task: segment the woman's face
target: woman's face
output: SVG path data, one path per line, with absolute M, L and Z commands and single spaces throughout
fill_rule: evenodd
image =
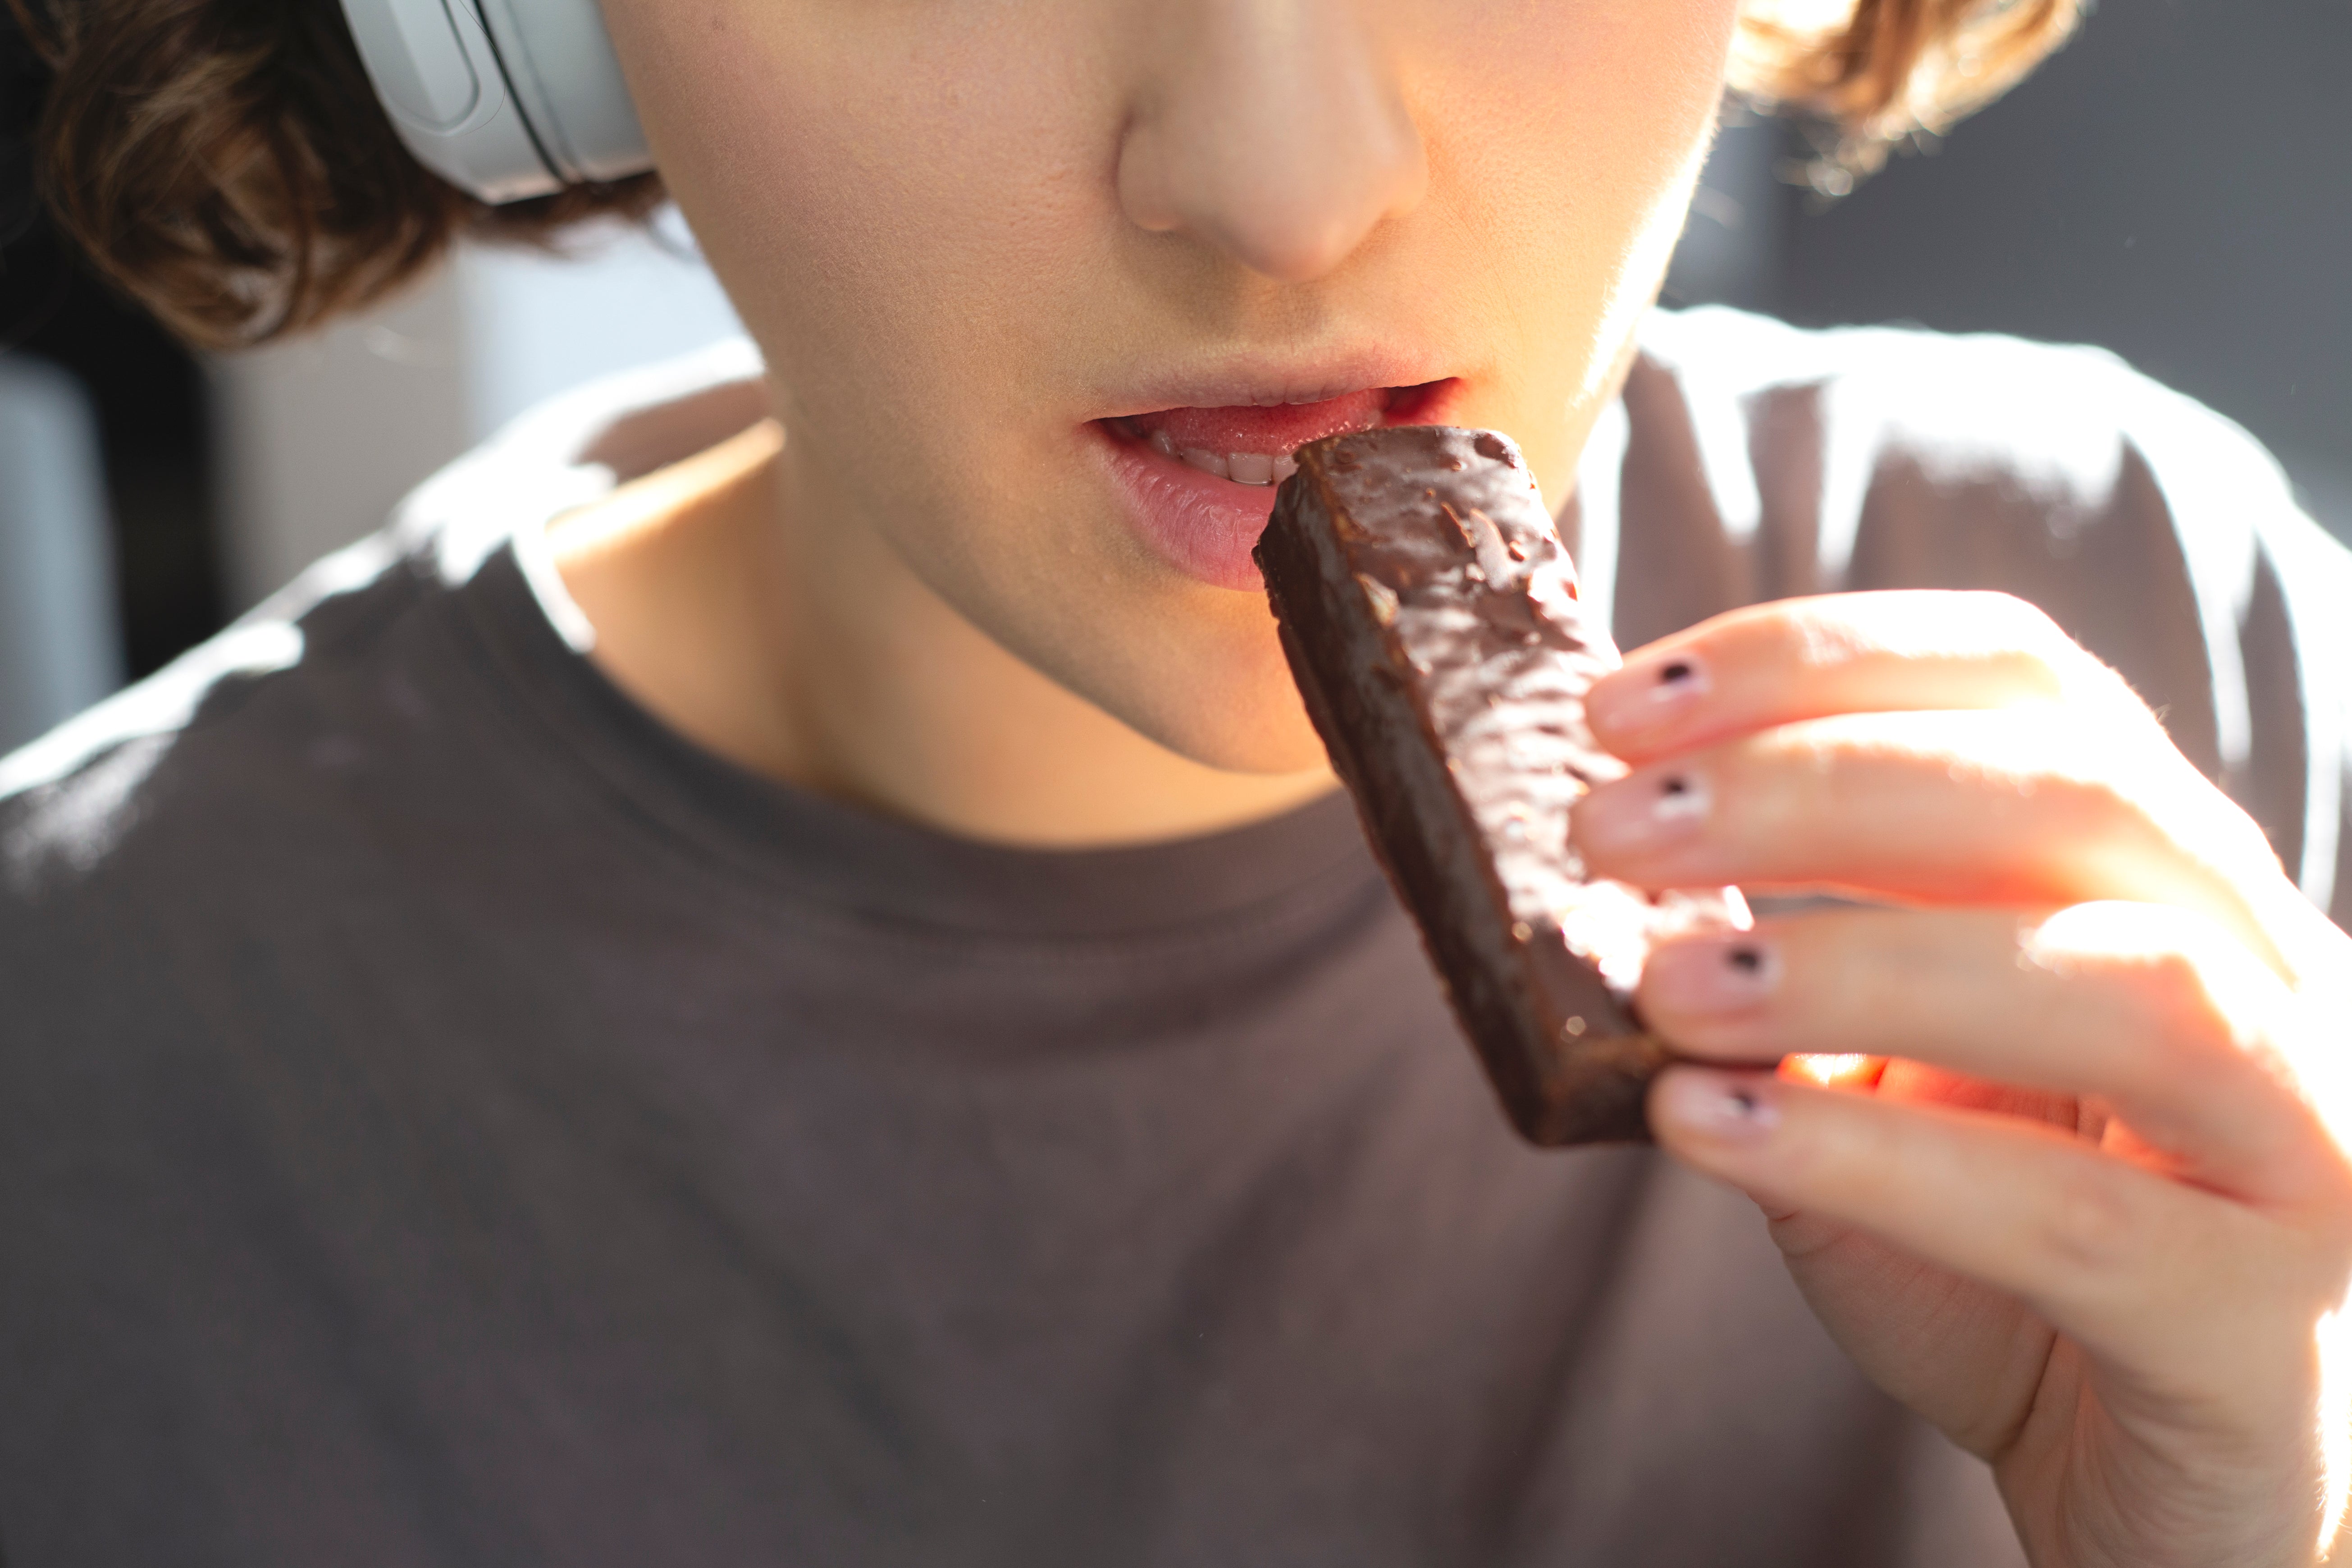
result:
M 1517 437 L 1555 503 L 1666 263 L 1713 121 L 1738 0 L 608 0 L 614 36 L 665 177 L 766 358 L 788 439 L 781 474 L 787 517 L 844 565 L 825 592 L 853 605 L 866 578 L 903 574 L 1028 665 L 1175 751 L 1217 767 L 1276 773 L 1319 763 L 1247 557 L 1291 448 L 1315 437 L 1385 421 L 1488 425 Z

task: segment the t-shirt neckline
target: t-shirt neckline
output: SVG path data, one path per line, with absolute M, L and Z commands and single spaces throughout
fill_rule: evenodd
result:
M 1339 791 L 1273 817 L 1212 834 L 1120 847 L 1069 850 L 1009 846 L 970 839 L 853 805 L 750 772 L 677 733 L 613 683 L 588 656 L 593 637 L 554 572 L 543 531 L 547 520 L 614 483 L 614 469 L 583 459 L 618 426 L 690 402 L 719 404 L 709 394 L 746 374 L 743 353 L 705 355 L 701 377 L 682 377 L 671 367 L 651 389 L 625 379 L 567 400 L 560 430 L 544 418 L 478 455 L 470 478 L 505 510 L 504 536 L 488 548 L 439 549 L 445 571 L 456 557 L 471 569 L 457 588 L 466 624 L 497 678 L 567 753 L 588 767 L 631 819 L 730 877 L 855 915 L 902 924 L 1059 939 L 1137 935 L 1281 917 L 1360 897 L 1377 877 L 1349 800 Z M 440 487 L 435 510 L 450 521 L 476 511 L 463 486 Z M 674 430 L 691 445 L 643 459 L 652 468 L 732 432 Z M 430 532 L 433 518 L 416 515 L 410 527 Z

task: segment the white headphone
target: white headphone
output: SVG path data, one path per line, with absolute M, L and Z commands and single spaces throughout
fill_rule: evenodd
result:
M 651 168 L 651 157 L 595 0 L 341 0 L 367 74 L 402 140 L 425 165 L 485 202 L 506 203 L 551 193 L 572 184 L 616 180 Z

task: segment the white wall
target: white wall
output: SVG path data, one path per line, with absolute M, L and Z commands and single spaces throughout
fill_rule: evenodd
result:
M 467 246 L 425 284 L 388 306 L 308 338 L 216 362 L 217 437 L 227 590 L 239 608 L 264 596 L 318 557 L 375 529 L 414 484 L 540 400 L 590 378 L 695 349 L 740 331 L 732 311 L 675 214 L 666 214 L 651 234 L 614 227 L 580 238 L 566 257 Z
M 71 375 L 45 361 L 0 353 L 0 754 L 5 754 L 112 690 L 121 679 L 119 628 L 105 544 L 108 535 L 106 500 L 95 419 L 83 388 Z

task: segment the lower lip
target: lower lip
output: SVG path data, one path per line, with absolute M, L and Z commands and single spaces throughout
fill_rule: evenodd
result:
M 1219 588 L 1262 594 L 1264 584 L 1251 553 L 1270 516 L 1277 487 L 1245 485 L 1195 468 L 1113 428 L 1104 420 L 1085 426 L 1104 454 L 1131 527 L 1153 553 L 1185 575 Z M 1399 391 L 1383 418 L 1384 426 L 1443 423 L 1441 409 L 1456 383 L 1446 381 Z

